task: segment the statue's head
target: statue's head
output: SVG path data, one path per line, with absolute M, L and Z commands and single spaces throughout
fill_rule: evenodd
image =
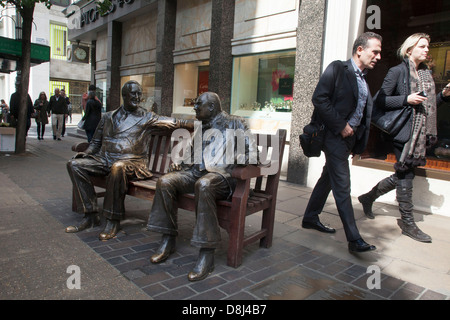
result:
M 122 88 L 122 95 L 124 103 L 124 108 L 128 110 L 136 110 L 139 106 L 141 101 L 142 95 L 142 88 L 140 84 L 136 81 L 132 80 L 125 83 Z
M 199 96 L 196 100 L 194 107 L 194 111 L 196 112 L 196 118 L 201 121 L 207 121 L 213 118 L 222 111 L 220 98 L 216 93 L 210 92 L 205 92 Z

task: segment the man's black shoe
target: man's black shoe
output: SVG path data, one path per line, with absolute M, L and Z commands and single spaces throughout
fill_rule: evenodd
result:
M 348 246 L 350 252 L 364 252 L 376 250 L 376 247 L 367 243 L 361 238 L 360 239 L 353 241 L 349 241 Z
M 336 231 L 335 229 L 325 226 L 319 221 L 315 222 L 302 221 L 302 227 L 306 229 L 313 229 L 321 232 L 328 233 L 335 233 Z

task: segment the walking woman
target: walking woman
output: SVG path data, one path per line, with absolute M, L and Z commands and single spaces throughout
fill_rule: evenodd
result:
M 378 94 L 376 101 L 377 107 L 387 110 L 412 107 L 412 116 L 396 136 L 391 137 L 393 147 L 397 162 L 394 166 L 395 174 L 382 180 L 367 194 L 361 195 L 358 199 L 362 204 L 366 215 L 373 220 L 372 204 L 380 196 L 395 189 L 401 217 L 399 223 L 402 233 L 418 241 L 425 242 L 431 242 L 432 238 L 420 230 L 414 221 L 412 197 L 413 189 L 413 180 L 415 176 L 415 168 L 426 165 L 426 147 L 437 142 L 436 114 L 438 105 L 445 101 L 450 101 L 450 90 L 448 85 L 440 92 L 436 93 L 435 86 L 431 73 L 425 63 L 429 51 L 430 37 L 423 33 L 416 33 L 407 38 L 398 51 L 398 55 L 403 61 L 398 65 L 390 69 Z
M 45 126 L 49 123 L 48 118 L 48 111 L 47 113 L 48 101 L 45 92 L 41 92 L 38 99 L 36 99 L 34 105 L 34 109 L 37 110 L 37 115 L 35 119 L 37 126 L 37 132 L 38 140 L 44 140 Z
M 95 99 L 95 91 L 90 91 L 88 94 L 88 99 L 86 105 L 86 110 L 85 114 L 82 119 L 85 120 L 84 127 L 87 137 L 89 143 L 92 139 L 98 124 L 101 118 L 101 103 Z
M 9 123 L 9 107 L 6 103 L 4 99 L 1 99 L 0 112 L 0 122 Z

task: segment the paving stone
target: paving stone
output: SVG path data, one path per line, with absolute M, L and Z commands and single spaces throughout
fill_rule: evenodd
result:
M 430 290 L 428 290 L 420 296 L 419 300 L 447 300 L 450 298 L 448 297 L 447 297 L 443 294 Z
M 161 294 L 154 296 L 155 301 L 156 300 L 181 300 L 188 299 L 196 295 L 196 292 L 191 289 L 188 287 L 184 286 L 184 287 L 177 288 Z
M 418 298 L 419 294 L 408 289 L 404 287 L 396 291 L 390 298 L 390 300 L 415 300 Z

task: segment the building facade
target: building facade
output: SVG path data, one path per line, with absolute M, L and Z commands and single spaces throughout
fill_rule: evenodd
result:
M 51 9 L 47 9 L 44 4 L 38 3 L 36 4 L 33 18 L 32 43 L 50 46 L 50 61 L 32 66 L 30 72 L 29 92 L 30 96 L 33 101 L 38 98 L 40 92 L 44 91 L 49 99 L 54 93 L 54 87 L 64 88 L 71 101 L 74 108 L 79 108 L 82 94 L 87 91 L 91 78 L 91 70 L 89 61 L 73 63 L 68 55 L 70 46 L 68 38 L 67 18 L 63 12 L 64 8 L 71 2 L 67 0 L 60 0 L 58 1 L 52 1 L 52 5 Z M 2 18 L 0 21 L 0 36 L 12 39 L 18 39 L 16 32 L 16 25 L 18 21 L 15 8 L 7 8 L 2 11 Z M 13 72 L 10 73 L 0 73 L 0 97 L 9 103 L 10 95 L 15 92 L 15 84 L 17 73 Z
M 287 129 L 290 137 L 283 166 L 287 181 L 313 187 L 321 173 L 325 158 L 308 159 L 302 155 L 298 137 L 304 125 L 308 123 L 313 110 L 311 97 L 321 73 L 332 60 L 346 60 L 350 58 L 353 42 L 360 33 L 371 30 L 384 36 L 382 62 L 367 77 L 373 95 L 378 90 L 388 69 L 400 62 L 395 56 L 396 50 L 407 36 L 418 31 L 430 33 L 432 40 L 433 70 L 438 90 L 447 83 L 450 64 L 449 3 L 441 0 L 420 1 L 374 0 L 278 0 L 275 7 L 271 0 L 113 0 L 110 10 L 105 14 L 100 14 L 94 2 L 78 1 L 69 19 L 69 41 L 91 47 L 91 80 L 105 97 L 107 110 L 113 110 L 121 104 L 120 88 L 130 78 L 139 81 L 143 87 L 146 107 L 164 115 L 190 118 L 194 116 L 192 106 L 193 100 L 204 91 L 215 91 L 221 97 L 224 109 L 230 113 L 245 117 L 254 131 L 274 133 L 279 128 Z M 443 105 L 438 116 L 440 148 L 429 155 L 428 167 L 421 169 L 417 178 L 414 197 L 417 209 L 450 216 L 450 209 L 448 138 L 449 107 Z M 383 144 L 378 141 L 374 130 L 366 154 L 352 160 L 352 192 L 354 196 L 368 191 L 374 183 L 392 173 L 392 157 L 380 157 Z M 385 202 L 395 202 L 394 192 L 379 199 Z

